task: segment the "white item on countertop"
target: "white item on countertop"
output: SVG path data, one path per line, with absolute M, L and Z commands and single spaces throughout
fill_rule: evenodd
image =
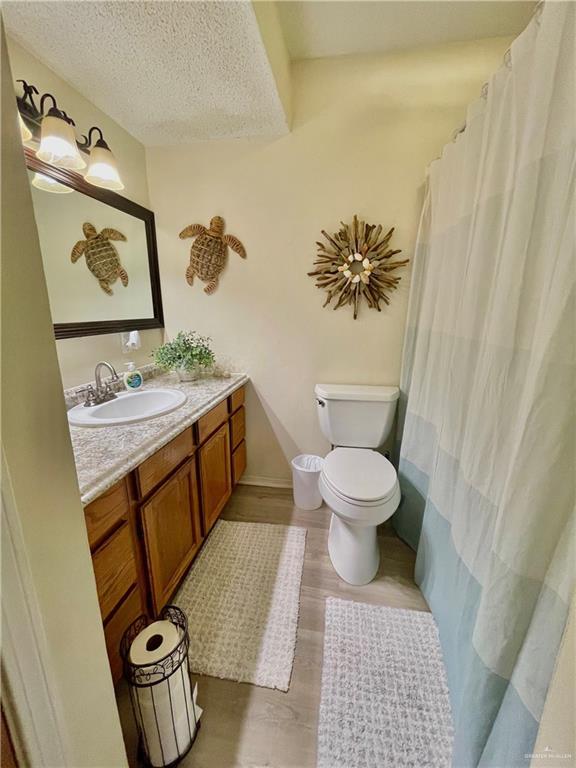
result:
M 144 381 L 142 374 L 136 367 L 134 362 L 128 362 L 126 365 L 127 371 L 123 373 L 123 379 L 125 387 L 127 391 L 135 391 L 140 389 L 143 387 Z

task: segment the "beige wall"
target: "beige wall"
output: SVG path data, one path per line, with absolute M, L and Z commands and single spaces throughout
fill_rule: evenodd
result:
M 290 459 L 299 452 L 325 453 L 328 447 L 318 428 L 313 391 L 315 382 L 398 384 L 410 272 L 403 269 L 401 287 L 381 315 L 364 307 L 356 322 L 347 310 L 322 309 L 323 297 L 306 273 L 311 267 L 321 229 L 333 230 L 356 213 L 370 221 L 396 227 L 393 244 L 411 258 L 416 233 L 425 169 L 465 117 L 466 105 L 478 96 L 482 84 L 499 65 L 509 39 L 495 39 L 379 56 L 327 59 L 297 63 L 293 70 L 291 135 L 272 141 L 248 140 L 198 143 L 187 147 L 158 147 L 147 150 L 151 203 L 156 213 L 167 331 L 171 335 L 181 328 L 193 328 L 212 335 L 217 352 L 229 355 L 251 375 L 253 384 L 248 401 L 248 481 L 288 482 Z M 224 216 L 228 231 L 242 239 L 249 257 L 244 262 L 233 252 L 217 293 L 207 297 L 198 281 L 191 289 L 184 280 L 190 242 L 177 239 L 181 228 L 193 222 L 207 223 L 215 213 Z
M 36 85 L 41 93 L 48 91 L 54 94 L 60 107 L 73 117 L 79 129 L 85 131 L 94 124 L 100 126 L 106 139 L 117 158 L 125 186 L 124 196 L 146 207 L 150 207 L 144 147 L 107 115 L 13 40 L 9 38 L 8 44 L 13 80 L 22 79 Z M 57 350 L 65 388 L 81 384 L 93 379 L 95 363 L 104 358 L 121 367 L 124 362 L 118 334 L 57 341 Z M 142 347 L 132 358 L 139 364 L 151 362 L 150 350 L 162 342 L 163 334 L 162 330 L 141 331 Z M 21 93 L 21 84 L 16 84 L 17 93 Z
M 27 560 L 41 617 L 36 641 L 44 648 L 48 679 L 54 681 L 58 699 L 53 702 L 61 713 L 67 766 L 113 768 L 127 765 L 108 662 L 82 506 L 80 502 L 40 252 L 28 180 L 19 139 L 15 105 L 11 94 L 10 73 L 2 37 L 2 446 L 8 471 L 3 474 L 3 492 L 10 489 L 10 498 L 21 526 L 22 560 Z M 9 625 L 10 634 L 17 638 L 21 627 Z
M 576 766 L 576 692 L 575 688 L 576 674 L 576 595 L 573 599 L 567 625 L 556 661 L 555 669 L 546 700 L 537 738 L 533 751 L 534 756 L 531 761 L 531 768 L 539 768 L 545 766 L 552 768 L 568 768 Z
M 262 41 L 266 50 L 271 69 L 275 80 L 278 93 L 285 114 L 288 128 L 291 124 L 292 110 L 292 89 L 290 65 L 290 61 L 280 21 L 278 8 L 275 2 L 264 2 L 257 0 L 253 0 L 252 5 L 259 28 Z

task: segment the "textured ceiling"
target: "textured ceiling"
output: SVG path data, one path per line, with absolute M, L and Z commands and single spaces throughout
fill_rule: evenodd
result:
M 374 2 L 360 0 L 336 2 L 326 2 L 314 0 L 297 0 L 290 2 L 279 2 L 280 16 L 288 49 L 292 59 L 315 58 L 348 54 L 374 53 L 454 41 L 460 41 L 499 36 L 517 36 L 528 22 L 536 3 L 520 0 L 509 2 L 492 2 L 485 0 L 456 0 L 452 2 L 439 0 L 390 0 Z
M 270 60 L 250 0 L 222 0 L 203 2 L 188 0 L 87 0 L 61 1 L 10 0 L 1 6 L 9 33 L 29 51 L 146 145 L 185 144 L 193 140 L 282 135 L 289 130 Z M 335 1 L 298 0 L 278 3 L 284 36 L 293 59 L 376 52 L 445 42 L 518 34 L 528 21 L 534 2 L 447 1 L 437 0 Z
M 146 145 L 187 143 L 193 140 L 286 134 L 288 126 L 251 3 L 247 0 L 231 2 L 141 1 L 105 1 L 77 0 L 73 2 L 4 2 L 2 10 L 9 33 L 23 46 Z

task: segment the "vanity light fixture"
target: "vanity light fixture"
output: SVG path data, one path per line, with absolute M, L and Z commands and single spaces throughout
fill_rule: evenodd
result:
M 32 182 L 32 185 L 40 190 L 60 194 L 65 194 L 74 192 L 73 188 L 67 186 L 59 182 L 54 179 L 39 172 L 35 172 Z
M 49 93 L 45 93 L 41 96 L 39 109 L 33 98 L 40 95 L 37 88 L 23 80 L 17 80 L 23 86 L 23 95 L 17 97 L 21 135 L 23 143 L 39 139 L 39 146 L 35 154 L 40 160 L 56 167 L 76 171 L 86 168 L 86 163 L 79 151 L 89 154 L 89 166 L 84 178 L 90 184 L 114 191 L 125 189 L 118 171 L 116 160 L 104 138 L 101 129 L 96 126 L 91 127 L 87 137 L 82 135 L 82 141 L 77 141 L 74 130 L 75 123 L 63 110 L 59 109 L 55 97 Z M 45 115 L 44 108 L 46 100 L 51 100 L 52 105 Z M 41 180 L 34 186 L 47 190 L 48 186 Z M 99 137 L 92 148 L 92 132 L 97 132 Z M 53 185 L 49 185 L 51 191 L 65 192 Z M 68 191 L 68 187 L 59 184 Z
M 86 149 L 91 146 L 92 134 L 96 130 L 99 134 L 99 138 L 90 151 L 90 155 L 89 164 L 85 179 L 88 183 L 107 189 L 118 191 L 124 189 L 117 167 L 116 160 L 108 145 L 104 139 L 102 132 L 98 127 L 95 126 L 89 129 L 88 138 L 84 137 L 85 141 L 81 146 Z
M 42 96 L 40 104 L 40 113 L 42 114 L 40 146 L 36 152 L 37 157 L 41 160 L 57 167 L 73 170 L 80 170 L 86 167 L 86 163 L 80 155 L 76 142 L 72 120 L 62 111 L 58 107 L 52 94 L 47 93 Z M 53 105 L 44 117 L 44 103 L 47 99 L 52 99 Z

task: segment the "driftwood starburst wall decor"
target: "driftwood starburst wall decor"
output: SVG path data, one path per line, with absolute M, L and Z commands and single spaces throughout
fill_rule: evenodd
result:
M 352 305 L 354 319 L 357 319 L 360 302 L 365 300 L 369 308 L 381 311 L 380 302 L 390 304 L 390 293 L 396 289 L 401 277 L 390 274 L 395 270 L 408 264 L 409 259 L 392 261 L 392 257 L 402 251 L 388 248 L 393 233 L 394 227 L 382 236 L 383 226 L 368 224 L 355 215 L 351 224 L 342 224 L 341 230 L 331 235 L 321 230 L 326 242 L 316 242 L 318 252 L 314 263 L 315 269 L 307 274 L 316 278 L 316 286 L 329 292 L 323 306 L 335 300 L 333 310 L 343 306 Z

